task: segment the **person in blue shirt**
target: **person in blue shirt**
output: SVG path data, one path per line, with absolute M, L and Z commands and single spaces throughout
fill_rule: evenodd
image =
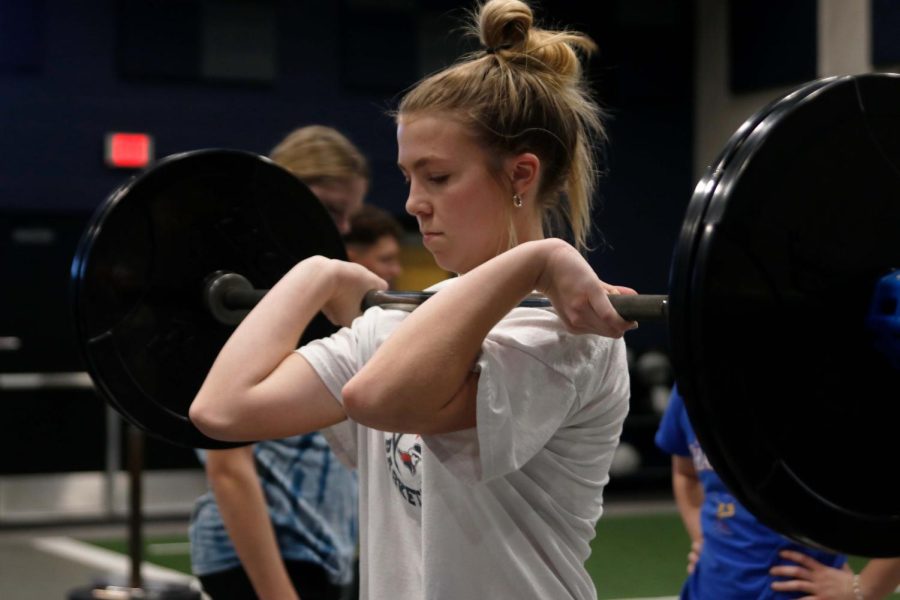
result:
M 655 437 L 656 445 L 672 457 L 672 485 L 677 506 L 692 543 L 688 556 L 687 577 L 679 597 L 686 600 L 752 600 L 796 598 L 821 599 L 873 600 L 885 597 L 900 583 L 900 558 L 872 559 L 858 575 L 848 567 L 846 556 L 804 546 L 785 537 L 762 524 L 735 499 L 712 468 L 693 431 L 681 396 L 675 387 Z
M 211 489 L 197 500 L 189 528 L 192 568 L 206 593 L 215 600 L 251 600 L 255 598 L 281 600 L 342 600 L 354 597 L 358 531 L 358 486 L 356 473 L 340 463 L 321 434 L 316 432 L 282 439 L 268 440 L 249 446 L 223 450 L 199 451 Z M 361 209 L 370 178 L 368 161 L 351 141 L 333 128 L 311 124 L 291 131 L 270 153 L 271 159 L 301 179 L 324 205 L 342 236 L 350 232 L 350 219 Z

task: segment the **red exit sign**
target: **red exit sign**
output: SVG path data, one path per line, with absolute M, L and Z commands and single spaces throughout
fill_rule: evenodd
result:
M 146 167 L 153 159 L 153 141 L 152 136 L 142 133 L 108 133 L 105 138 L 105 145 L 104 158 L 107 165 L 114 168 L 127 168 L 134 169 Z

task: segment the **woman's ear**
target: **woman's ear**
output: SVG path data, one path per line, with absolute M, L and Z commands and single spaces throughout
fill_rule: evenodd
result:
M 540 160 L 534 153 L 521 153 L 508 159 L 507 168 L 507 173 L 509 174 L 513 191 L 520 195 L 526 194 L 531 188 L 537 184 L 540 172 Z

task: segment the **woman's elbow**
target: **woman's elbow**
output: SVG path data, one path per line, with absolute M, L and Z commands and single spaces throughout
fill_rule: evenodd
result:
M 235 419 L 229 417 L 226 411 L 217 403 L 199 393 L 190 406 L 188 415 L 191 422 L 201 433 L 213 439 L 227 441 L 233 441 L 229 435 L 233 430 Z
M 348 418 L 366 426 L 378 428 L 393 422 L 391 418 L 391 405 L 386 399 L 392 397 L 383 391 L 379 385 L 353 378 L 342 389 L 342 397 L 344 410 Z
M 371 390 L 367 390 L 357 382 L 355 378 L 345 384 L 341 391 L 343 406 L 348 418 L 354 421 L 365 424 L 367 420 L 367 416 L 373 412 L 373 399 L 371 395 Z

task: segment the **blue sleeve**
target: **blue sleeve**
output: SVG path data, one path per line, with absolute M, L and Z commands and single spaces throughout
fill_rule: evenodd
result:
M 662 450 L 668 454 L 682 456 L 691 456 L 688 438 L 688 432 L 686 428 L 687 417 L 682 397 L 674 387 L 670 399 L 655 436 L 655 443 Z

